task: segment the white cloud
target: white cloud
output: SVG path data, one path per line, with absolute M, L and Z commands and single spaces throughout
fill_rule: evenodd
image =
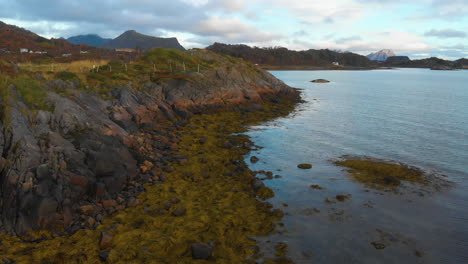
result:
M 336 50 L 351 51 L 365 55 L 385 48 L 391 49 L 398 53 L 418 52 L 427 51 L 432 49 L 431 45 L 426 44 L 420 36 L 406 32 L 398 31 L 388 31 L 390 32 L 378 33 L 367 33 L 359 37 L 348 38 L 348 41 L 342 38 L 337 40 L 324 40 L 313 43 L 310 44 L 317 48 L 327 48 Z
M 206 36 L 213 37 L 213 36 L 220 37 L 226 41 L 231 42 L 262 42 L 282 38 L 281 35 L 262 31 L 258 29 L 251 25 L 244 22 L 238 18 L 220 17 L 211 17 L 207 19 L 202 21 L 197 25 L 193 28 L 193 32 L 200 35 Z

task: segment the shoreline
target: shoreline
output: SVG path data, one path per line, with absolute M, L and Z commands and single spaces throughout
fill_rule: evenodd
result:
M 3 246 L 0 254 L 1 258 L 14 260 L 18 263 L 39 262 L 65 262 L 70 259 L 99 263 L 103 252 L 107 254 L 106 258 L 113 263 L 163 259 L 180 260 L 182 264 L 193 261 L 190 252 L 190 243 L 203 243 L 211 246 L 213 251 L 212 259 L 223 262 L 234 260 L 242 262 L 250 256 L 258 254 L 256 242 L 247 236 L 263 236 L 274 230 L 275 223 L 281 219 L 282 214 L 281 210 L 272 210 L 270 204 L 259 201 L 256 197 L 268 198 L 275 194 L 264 185 L 246 165 L 243 156 L 251 151 L 253 145 L 248 136 L 236 134 L 247 131 L 249 126 L 289 114 L 294 110 L 298 100 L 284 96 L 281 103 L 274 99 L 270 102 L 254 106 L 255 111 L 240 108 L 196 115 L 190 118 L 185 126 L 179 128 L 177 132 L 179 138 L 177 159 L 171 163 L 163 177 L 144 185 L 145 191 L 139 194 L 133 207 L 128 207 L 103 218 L 102 225 L 89 229 L 81 229 L 73 235 L 55 237 L 49 232 L 35 232 L 33 242 L 26 242 L 17 237 L 1 234 L 0 239 Z M 102 233 L 110 234 L 111 240 L 109 247 L 102 247 Z M 91 221 L 89 217 L 81 220 Z M 256 263 L 252 257 L 249 262 Z M 193 185 L 197 186 L 195 191 Z

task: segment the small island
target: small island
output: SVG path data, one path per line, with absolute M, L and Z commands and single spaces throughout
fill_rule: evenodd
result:
M 315 79 L 317 80 L 313 80 L 310 82 L 317 83 L 328 83 L 331 81 L 324 79 Z

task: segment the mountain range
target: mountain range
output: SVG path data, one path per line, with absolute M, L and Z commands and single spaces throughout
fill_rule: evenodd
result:
M 99 47 L 105 44 L 111 40 L 113 39 L 111 39 L 103 38 L 96 34 L 88 34 L 86 35 L 80 35 L 67 38 L 67 41 L 73 44 L 78 45 L 83 44 L 95 47 Z
M 373 61 L 378 61 L 383 62 L 387 60 L 387 58 L 392 57 L 397 55 L 391 50 L 389 49 L 384 49 L 377 52 L 367 55 L 367 59 L 368 58 Z
M 146 35 L 139 33 L 134 30 L 129 30 L 114 39 L 109 39 L 103 38 L 95 34 L 83 35 L 74 36 L 67 39 L 70 42 L 74 44 L 84 44 L 96 47 L 110 49 L 140 49 L 144 51 L 149 50 L 153 48 L 169 48 L 181 50 L 185 50 L 185 48 L 178 42 L 177 38 L 163 38 Z

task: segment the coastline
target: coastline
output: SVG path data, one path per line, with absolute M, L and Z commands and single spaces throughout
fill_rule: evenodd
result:
M 386 67 L 383 68 L 375 67 L 363 67 L 341 66 L 321 66 L 323 67 L 317 66 L 272 66 L 260 65 L 257 67 L 259 67 L 264 70 L 271 71 L 367 71 L 371 70 L 390 69 Z M 389 68 L 392 69 L 394 68 Z
M 172 162 L 162 178 L 143 185 L 146 191 L 140 194 L 135 201 L 135 206 L 124 209 L 104 218 L 102 224 L 92 229 L 81 229 L 73 235 L 54 237 L 51 233 L 42 231 L 29 234 L 36 238 L 29 242 L 24 241 L 20 238 L 2 234 L 0 238 L 2 242 L 1 258 L 14 260 L 18 263 L 85 261 L 89 263 L 100 263 L 102 252 L 107 252 L 107 259 L 113 263 L 126 263 L 137 260 L 141 262 L 159 260 L 163 262 L 168 259 L 190 264 L 193 260 L 189 249 L 192 243 L 205 243 L 211 245 L 214 253 L 211 258 L 220 263 L 243 262 L 250 256 L 259 256 L 255 241 L 249 237 L 265 235 L 272 231 L 282 215 L 281 210 L 272 210 L 271 205 L 259 201 L 256 197 L 267 198 L 275 194 L 258 180 L 242 159 L 251 149 L 253 144 L 247 136 L 237 134 L 246 131 L 247 127 L 258 123 L 289 114 L 294 109 L 297 99 L 282 96 L 280 103 L 276 98 L 266 103 L 251 106 L 246 109 L 240 108 L 196 115 L 190 119 L 186 125 L 178 129 L 176 133 L 179 139 L 177 159 Z M 101 247 L 103 233 L 109 234 L 113 240 L 108 247 Z M 255 258 L 251 258 L 247 263 L 255 263 Z

